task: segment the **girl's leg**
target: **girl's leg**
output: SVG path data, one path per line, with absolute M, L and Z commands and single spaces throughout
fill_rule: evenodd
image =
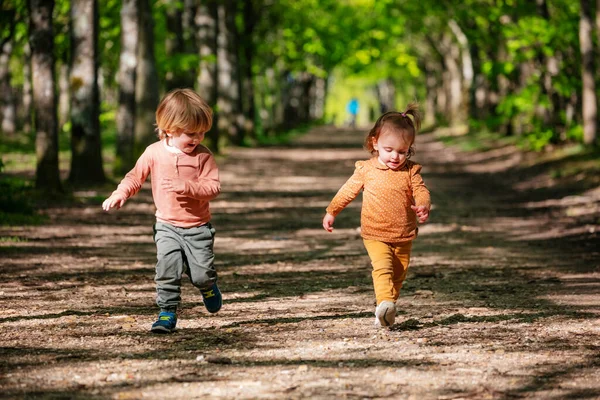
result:
M 394 281 L 393 252 L 391 247 L 387 244 L 379 241 L 364 239 L 363 242 L 370 258 L 373 269 L 372 275 L 377 305 L 384 301 L 389 301 L 393 302 L 397 299 L 394 296 Z
M 412 241 L 404 243 L 393 244 L 393 286 L 394 302 L 398 299 L 402 285 L 406 277 L 410 260 L 410 255 L 412 247 Z

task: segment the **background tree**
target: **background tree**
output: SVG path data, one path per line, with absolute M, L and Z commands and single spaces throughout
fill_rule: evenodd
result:
M 138 0 L 123 0 L 120 12 L 120 24 L 121 28 L 120 39 L 120 51 L 118 77 L 118 106 L 116 120 L 117 131 L 116 144 L 116 154 L 114 166 L 114 174 L 124 174 L 132 168 L 135 162 L 134 142 L 135 138 L 136 106 L 135 90 L 136 86 L 137 53 L 139 37 L 139 26 L 140 22 L 138 10 Z
M 219 113 L 217 109 L 218 89 L 218 67 L 216 53 L 217 55 L 218 17 L 217 1 L 208 0 L 202 2 L 197 8 L 195 18 L 195 24 L 197 28 L 197 34 L 199 58 L 199 64 L 197 82 L 197 86 L 200 93 L 212 108 L 216 111 L 213 116 L 213 126 L 207 135 L 212 149 L 217 152 L 219 151 Z
M 70 77 L 71 101 L 71 169 L 69 179 L 72 183 L 80 184 L 87 183 L 100 183 L 105 181 L 101 151 L 99 112 L 100 105 L 98 87 L 98 53 L 97 48 L 98 16 L 96 0 L 73 0 L 71 7 L 72 24 L 71 29 L 72 44 Z
M 54 69 L 54 39 L 52 19 L 52 13 L 54 6 L 54 0 L 29 0 L 30 33 L 33 91 L 33 102 L 35 117 L 37 169 L 36 170 L 36 187 L 43 191 L 52 193 L 61 192 L 62 188 L 59 175 L 58 158 L 57 111 L 56 103 Z
M 135 120 L 135 132 L 134 153 L 136 157 L 140 155 L 148 145 L 156 140 L 155 125 L 155 112 L 159 102 L 159 81 L 156 66 L 154 47 L 154 22 L 152 14 L 151 4 L 149 0 L 138 0 L 139 26 L 138 37 L 136 79 L 135 82 L 135 99 L 136 103 Z
M 597 130 L 597 105 L 595 79 L 594 57 L 593 44 L 593 29 L 591 4 L 590 0 L 581 0 L 581 17 L 579 33 L 581 54 L 582 56 L 582 104 L 584 143 L 591 144 L 596 140 Z

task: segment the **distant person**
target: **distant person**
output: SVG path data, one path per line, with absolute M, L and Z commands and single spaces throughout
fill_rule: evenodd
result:
M 396 309 L 395 305 L 409 265 L 412 243 L 418 232 L 417 221 L 422 224 L 428 220 L 431 204 L 429 191 L 425 185 L 421 175 L 421 165 L 409 160 L 414 153 L 413 145 L 416 133 L 420 127 L 421 117 L 416 104 L 410 104 L 405 112 L 389 112 L 381 115 L 367 136 L 364 143 L 365 147 L 372 155 L 371 159 L 356 162 L 354 173 L 340 189 L 327 208 L 322 223 L 325 230 L 332 232 L 336 216 L 363 191 L 361 218 L 361 235 L 372 264 L 372 275 L 377 307 L 375 307 L 376 326 L 392 326 L 395 321 Z
M 212 110 L 198 94 L 189 89 L 177 89 L 168 93 L 161 101 L 156 112 L 156 121 L 159 141 L 147 147 L 132 170 L 127 174 L 110 197 L 103 202 L 102 207 L 105 211 L 123 206 L 126 201 L 138 192 L 149 175 L 151 175 L 152 193 L 156 209 L 156 222 L 154 226 L 154 239 L 157 247 L 156 282 L 156 302 L 160 310 L 158 318 L 151 328 L 153 333 L 169 333 L 175 331 L 177 320 L 177 309 L 181 300 L 181 280 L 184 272 L 189 276 L 193 285 L 200 289 L 206 309 L 211 313 L 217 313 L 222 305 L 222 296 L 217 284 L 217 275 L 214 265 L 213 247 L 215 231 L 210 222 L 209 202 L 220 193 L 219 171 L 212 153 L 200 143 L 212 124 Z
M 356 121 L 359 110 L 359 103 L 358 99 L 354 98 L 353 98 L 348 102 L 347 107 L 347 111 L 349 115 L 349 126 L 353 128 L 357 127 L 356 126 Z

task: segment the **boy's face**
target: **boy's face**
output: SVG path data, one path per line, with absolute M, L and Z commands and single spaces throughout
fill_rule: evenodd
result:
M 169 133 L 168 134 L 168 144 L 175 147 L 183 152 L 188 154 L 192 153 L 200 142 L 204 139 L 205 133 L 195 132 L 196 133 L 178 132 Z

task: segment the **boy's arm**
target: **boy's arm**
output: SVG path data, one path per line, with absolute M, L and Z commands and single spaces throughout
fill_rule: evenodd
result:
M 185 181 L 182 190 L 175 192 L 199 200 L 211 200 L 215 198 L 219 195 L 221 190 L 218 167 L 213 156 L 211 154 L 206 160 L 203 165 L 197 181 Z
M 146 150 L 137 161 L 133 169 L 127 173 L 118 186 L 116 190 L 112 193 L 111 198 L 114 197 L 122 198 L 123 202 L 138 193 L 151 171 L 151 158 Z
M 363 171 L 364 166 L 362 162 L 357 162 L 354 173 L 339 190 L 330 203 L 326 210 L 327 213 L 335 217 L 351 202 L 355 199 L 363 188 L 364 184 Z

